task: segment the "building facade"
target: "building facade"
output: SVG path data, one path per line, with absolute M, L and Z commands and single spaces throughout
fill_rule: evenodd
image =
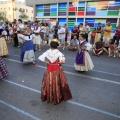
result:
M 22 14 L 18 11 L 21 9 L 23 10 L 23 8 L 28 17 L 29 18 L 25 20 L 29 20 L 33 21 L 34 19 L 34 11 L 33 7 L 26 6 L 26 2 L 22 0 L 16 0 L 13 2 L 12 3 L 13 0 L 5 0 L 7 1 L 0 0 L 0 11 L 2 12 L 6 12 L 6 16 L 7 14 L 6 18 L 10 21 L 12 22 L 14 19 L 19 19 L 19 15 Z
M 108 23 L 106 22 L 111 22 L 112 28 L 113 26 L 112 32 L 114 32 L 114 29 L 120 20 L 120 0 L 109 0 L 111 1 L 105 0 L 104 1 L 102 0 L 93 1 L 89 0 L 80 0 L 78 7 L 73 7 L 72 2 L 63 2 L 56 0 L 52 1 L 52 3 L 51 4 L 51 0 L 50 0 L 49 4 L 48 1 L 43 3 L 43 1 L 38 3 L 38 0 L 37 3 L 34 3 L 34 8 L 35 14 L 34 18 L 39 19 L 37 20 L 42 20 L 57 21 L 62 25 L 67 22 L 69 30 L 71 30 L 75 24 L 77 25 L 82 22 L 83 23 L 88 22 L 88 23 L 91 28 L 92 31 L 93 29 L 93 28 L 97 27 L 98 22 L 102 22 L 101 23 L 106 25 Z

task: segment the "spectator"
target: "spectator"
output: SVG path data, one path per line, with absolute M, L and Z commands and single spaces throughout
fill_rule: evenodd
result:
M 85 26 L 84 28 L 83 23 L 80 23 L 78 30 L 79 28 L 79 36 L 81 34 L 85 34 Z
M 110 41 L 106 43 L 104 43 L 103 50 L 105 52 L 108 54 L 109 54 L 109 51 L 108 50 L 110 45 Z
M 21 47 L 23 43 L 23 40 L 18 36 L 21 36 L 22 32 L 24 29 L 24 25 L 21 19 L 18 20 L 17 29 L 17 34 L 19 45 L 18 47 Z
M 104 31 L 106 31 L 104 33 L 103 40 L 105 43 L 110 41 L 111 37 L 111 33 L 112 27 L 110 22 L 107 23 L 109 24 L 105 27 Z
M 88 36 L 90 31 L 90 27 L 88 25 L 86 21 L 85 26 L 85 30 L 86 40 L 88 43 Z
M 92 48 L 95 42 L 96 29 L 95 27 L 91 34 L 90 44 L 92 45 Z
M 2 31 L 4 31 L 5 25 L 3 24 L 3 20 L 1 20 L 0 23 L 0 35 L 2 35 Z
M 105 26 L 106 25 L 102 24 L 101 29 L 101 38 L 103 39 L 104 32 Z
M 6 39 L 7 40 L 9 40 L 9 29 L 8 26 L 9 28 L 8 24 L 9 26 L 8 22 L 5 22 L 5 31 L 7 32 Z
M 76 25 L 75 25 L 71 32 L 71 41 L 75 35 L 76 35 L 78 39 L 78 29 Z
M 73 51 L 76 50 L 77 50 L 77 45 L 78 47 L 77 43 L 79 42 L 77 39 L 77 37 L 76 34 L 70 42 L 70 45 L 68 45 L 68 49 Z
M 28 25 L 28 23 L 26 22 L 24 22 L 24 29 L 26 29 Z
M 49 27 L 47 23 L 45 23 L 45 28 L 44 26 L 45 30 L 45 42 L 46 40 L 48 45 L 49 41 Z
M 120 57 L 120 45 L 118 48 L 118 57 Z
M 116 45 L 118 46 L 119 45 L 120 35 L 120 21 L 119 24 L 116 28 L 115 31 L 116 31 L 114 37 L 113 38 L 113 42 L 118 44 Z
M 108 58 L 109 57 L 110 57 L 114 55 L 115 58 L 116 56 L 117 44 L 115 44 L 113 43 L 113 39 L 110 40 L 110 45 L 108 50 L 109 52 Z
M 61 47 L 62 45 L 63 47 L 63 51 L 65 48 L 65 28 L 64 28 L 59 25 L 58 28 L 58 35 Z
M 41 23 L 40 28 L 40 34 L 42 41 L 43 44 L 44 42 L 44 35 L 45 31 L 44 27 L 44 23 Z
M 98 42 L 96 42 L 93 48 L 93 54 L 99 57 L 99 55 L 103 53 L 103 47 L 104 45 L 101 38 Z
M 65 46 L 67 46 L 67 42 L 69 33 L 69 31 L 67 27 L 67 24 L 64 24 L 65 32 Z
M 96 32 L 95 38 L 95 42 L 99 41 L 101 38 L 101 23 L 99 21 L 98 26 L 96 30 L 97 34 Z
M 13 34 L 12 24 L 9 24 L 8 26 L 9 32 L 9 36 L 10 34 L 9 38 L 11 43 L 13 42 L 13 36 L 12 38 Z
M 55 35 L 58 40 L 58 30 L 59 22 L 56 22 L 55 31 Z
M 16 22 L 13 22 L 12 24 L 13 34 L 14 42 L 14 46 L 12 47 L 18 47 L 18 43 L 17 30 L 17 26 Z
M 41 43 L 42 41 L 40 35 L 40 26 L 38 25 L 38 21 L 35 21 L 34 24 L 35 26 L 33 31 L 35 35 L 35 39 L 33 41 L 34 46 L 35 44 L 36 50 L 38 50 L 40 53 L 41 49 Z

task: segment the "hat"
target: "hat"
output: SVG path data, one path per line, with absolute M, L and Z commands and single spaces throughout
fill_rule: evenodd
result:
M 59 43 L 60 42 L 56 39 L 52 39 L 51 42 L 55 42 Z
M 2 35 L 6 35 L 5 36 L 8 34 L 6 33 L 8 32 L 4 31 L 3 30 Z

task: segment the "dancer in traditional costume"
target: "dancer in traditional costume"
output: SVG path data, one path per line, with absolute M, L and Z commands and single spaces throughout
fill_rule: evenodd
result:
M 7 32 L 5 31 L 3 31 L 1 36 L 0 37 L 0 56 L 4 56 L 8 54 L 8 50 L 5 38 L 7 34 Z
M 0 59 L 0 79 L 2 79 L 2 78 L 7 76 L 8 74 L 7 68 L 5 64 L 3 59 L 2 58 L 1 56 Z
M 88 43 L 87 43 L 85 39 L 86 39 L 86 36 L 83 34 L 82 33 L 79 37 L 78 48 L 79 50 L 76 56 L 75 64 L 74 65 L 76 70 L 79 71 L 85 71 L 92 70 L 94 66 L 92 61 L 88 52 L 89 49 L 90 51 L 91 45 Z
M 38 26 L 38 21 L 35 21 L 35 27 L 33 31 L 35 35 L 35 38 L 33 42 L 35 44 L 36 50 L 41 51 L 41 44 L 42 40 L 40 36 L 40 26 Z
M 71 99 L 72 97 L 67 81 L 66 77 L 62 69 L 61 65 L 65 63 L 65 60 L 64 55 L 56 48 L 60 45 L 59 44 L 57 39 L 53 39 L 50 44 L 51 48 L 41 55 L 38 59 L 47 64 L 47 68 L 44 74 L 42 82 L 41 93 L 41 98 L 43 102 L 46 101 L 49 103 L 53 103 L 52 102 L 56 105 L 63 101 L 63 100 L 65 101 Z M 47 59 L 47 60 L 45 59 L 46 57 Z
M 35 59 L 35 53 L 34 55 L 35 48 L 32 40 L 34 39 L 34 34 L 32 34 L 30 27 L 29 25 L 26 30 L 26 34 L 21 34 L 23 35 L 19 36 L 22 41 L 23 39 L 24 44 L 23 42 L 21 53 L 21 59 L 20 60 L 24 63 L 33 63 L 33 65 L 36 65 L 35 61 L 34 63 Z

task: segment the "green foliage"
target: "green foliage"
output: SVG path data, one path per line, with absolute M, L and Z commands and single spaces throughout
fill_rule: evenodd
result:
M 25 9 L 20 8 L 19 11 L 21 14 L 20 13 L 19 18 L 24 20 L 29 18 L 25 12 Z
M 1 12 L 0 10 L 0 20 L 6 20 L 6 12 Z

